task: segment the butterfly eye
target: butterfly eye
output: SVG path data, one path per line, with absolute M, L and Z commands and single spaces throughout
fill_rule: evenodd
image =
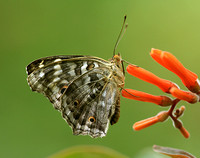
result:
M 79 103 L 76 99 L 74 102 L 74 106 L 77 106 Z
M 92 116 L 90 116 L 88 120 L 92 123 L 96 121 L 96 119 Z
M 62 95 L 68 87 L 69 86 L 63 86 L 60 92 L 61 92 Z

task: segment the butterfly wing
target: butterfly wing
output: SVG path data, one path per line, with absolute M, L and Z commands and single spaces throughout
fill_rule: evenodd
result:
M 53 56 L 39 59 L 33 62 L 27 66 L 27 70 L 28 78 L 27 78 L 29 86 L 31 87 L 32 91 L 36 91 L 45 95 L 53 104 L 56 109 L 60 109 L 60 97 L 62 93 L 60 93 L 60 92 L 64 86 L 68 86 L 74 80 L 93 68 L 99 67 L 106 64 L 110 64 L 109 63 L 102 59 L 94 57 L 88 56 L 82 56 L 78 55 L 80 56 Z
M 28 82 L 32 90 L 43 94 L 53 103 L 54 107 L 62 113 L 63 117 L 68 123 L 72 128 L 74 134 L 77 135 L 81 134 L 84 135 L 89 135 L 93 137 L 102 137 L 106 135 L 108 129 L 109 123 L 113 124 L 116 123 L 119 117 L 119 106 L 120 94 L 119 89 L 117 83 L 113 79 L 113 71 L 111 68 L 113 64 L 100 58 L 88 56 L 53 56 L 39 59 L 33 62 L 27 66 Z
M 87 72 L 83 75 L 72 82 L 66 90 L 61 99 L 62 113 L 63 117 L 68 123 L 72 128 L 73 134 L 77 135 L 81 134 L 82 135 L 89 135 L 92 137 L 102 137 L 106 135 L 108 128 L 110 120 L 112 119 L 115 112 L 116 106 L 118 106 L 120 95 L 119 89 L 117 83 L 113 81 L 112 76 L 112 70 L 107 67 L 99 67 Z

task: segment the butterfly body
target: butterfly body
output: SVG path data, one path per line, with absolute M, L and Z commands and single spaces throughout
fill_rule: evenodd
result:
M 83 56 L 55 56 L 38 59 L 27 66 L 28 83 L 32 90 L 44 94 L 53 104 L 54 108 L 60 111 L 63 117 L 71 127 L 74 135 L 89 135 L 92 137 L 102 137 L 106 135 L 108 129 L 109 123 L 113 124 L 118 121 L 120 113 L 120 88 L 122 88 L 124 84 L 124 76 L 120 56 L 116 55 L 109 61 L 97 57 L 89 56 Z

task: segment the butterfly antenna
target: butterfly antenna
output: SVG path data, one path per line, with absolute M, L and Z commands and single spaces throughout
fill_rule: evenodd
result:
M 124 62 L 130 65 L 136 66 L 138 65 L 135 65 L 123 59 L 121 60 L 123 64 L 123 62 Z
M 116 42 L 115 45 L 113 52 L 113 57 L 115 54 L 116 48 L 117 48 L 119 43 L 126 31 L 128 26 L 128 24 L 125 24 L 127 16 L 125 14 L 124 19 L 121 30 L 118 37 Z M 125 26 L 125 30 L 124 28 Z
M 131 63 L 123 59 L 121 60 L 123 71 L 124 77 L 125 75 L 125 73 L 124 62 L 130 65 L 134 66 L 139 67 L 139 66 Z
M 140 98 L 140 96 L 136 96 L 132 94 L 122 87 L 121 86 L 121 91 L 122 89 L 132 96 L 138 98 Z

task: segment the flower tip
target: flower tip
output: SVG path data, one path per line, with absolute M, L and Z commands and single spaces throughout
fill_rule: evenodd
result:
M 138 126 L 134 124 L 133 126 L 133 130 L 137 131 L 141 130 Z M 143 129 L 143 128 L 142 127 L 142 129 Z
M 183 114 L 185 110 L 185 106 L 181 106 L 178 110 L 177 108 L 175 112 L 174 113 L 174 114 L 176 117 L 177 118 L 183 115 Z
M 150 54 L 151 53 L 153 53 L 156 49 L 155 48 L 151 48 Z
M 189 138 L 190 137 L 190 133 L 182 126 L 179 130 L 180 130 L 181 134 L 186 138 Z
M 193 82 L 184 83 L 185 85 L 190 91 L 198 94 L 200 91 L 200 83 L 198 78 Z M 189 78 L 189 77 L 188 76 L 188 78 Z
M 180 111 L 185 111 L 185 106 L 181 106 L 180 109 Z
M 152 57 L 157 56 L 157 57 L 161 55 L 162 51 L 158 49 L 152 48 L 150 54 Z

